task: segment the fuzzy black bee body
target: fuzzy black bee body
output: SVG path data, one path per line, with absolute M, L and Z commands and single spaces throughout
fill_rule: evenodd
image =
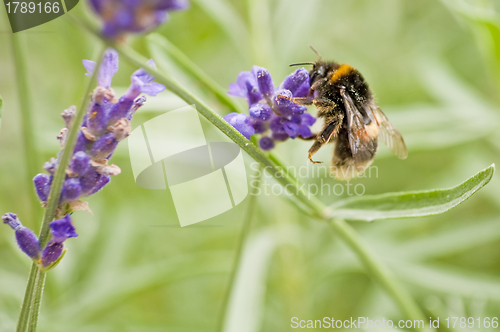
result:
M 309 159 L 314 163 L 318 163 L 311 158 L 323 145 L 331 142 L 335 143 L 334 152 L 331 163 L 331 171 L 337 179 L 347 180 L 360 174 L 370 165 L 377 151 L 379 137 L 399 158 L 403 159 L 407 157 L 407 150 L 401 134 L 395 129 L 375 103 L 372 93 L 359 71 L 347 64 L 340 64 L 333 62 L 318 61 L 312 64 L 314 68 L 309 72 L 311 88 L 309 97 L 299 98 L 294 98 L 295 102 L 305 105 L 314 104 L 318 110 L 318 117 L 324 120 L 324 127 L 315 137 L 315 141 L 309 151 Z

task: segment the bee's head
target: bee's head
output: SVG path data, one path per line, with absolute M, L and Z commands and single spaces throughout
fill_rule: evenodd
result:
M 310 77 L 310 84 L 311 86 L 317 81 L 326 77 L 327 73 L 327 69 L 325 63 L 321 61 L 318 61 L 313 64 L 313 68 L 312 69 L 309 73 Z
M 321 56 L 317 50 L 314 47 L 310 46 L 313 51 L 318 55 L 318 60 L 315 62 L 308 62 L 291 64 L 290 66 L 301 65 L 313 65 L 312 71 L 311 69 L 309 73 L 310 79 L 310 85 L 311 85 L 318 80 L 323 78 L 326 77 L 328 70 L 327 72 L 326 63 L 322 61 L 321 60 Z

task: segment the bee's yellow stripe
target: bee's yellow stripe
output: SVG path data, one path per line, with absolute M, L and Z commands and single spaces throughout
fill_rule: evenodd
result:
M 354 70 L 355 69 L 351 66 L 347 64 L 341 64 L 334 73 L 331 78 L 332 81 L 336 81 L 343 76 L 347 75 L 348 74 Z

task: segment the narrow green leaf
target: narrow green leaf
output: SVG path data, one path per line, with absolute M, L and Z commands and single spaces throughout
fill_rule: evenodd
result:
M 494 164 L 476 174 L 464 182 L 450 189 L 440 189 L 428 191 L 413 192 L 390 193 L 379 195 L 357 197 L 340 201 L 330 206 L 333 210 L 332 216 L 345 219 L 370 221 L 382 219 L 412 218 L 439 214 L 447 211 L 458 205 L 467 199 L 484 186 L 490 181 L 493 175 L 495 167 Z

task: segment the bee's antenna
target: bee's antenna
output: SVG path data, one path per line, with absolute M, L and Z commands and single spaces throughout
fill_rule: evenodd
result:
M 321 56 L 322 57 L 320 53 L 311 45 L 309 45 L 312 50 L 316 53 L 317 56 L 318 54 L 318 61 L 321 60 Z
M 313 65 L 316 63 L 312 62 L 303 62 L 301 63 L 297 63 L 291 64 L 288 66 L 292 66 L 307 65 Z

